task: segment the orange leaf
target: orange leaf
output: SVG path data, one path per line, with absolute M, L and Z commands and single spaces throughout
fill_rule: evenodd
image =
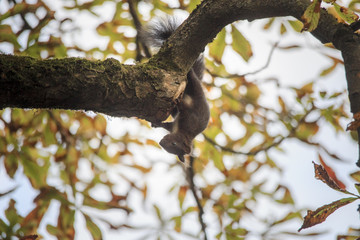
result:
M 329 215 L 339 208 L 348 204 L 358 199 L 359 198 L 355 198 L 351 197 L 352 198 L 344 198 L 323 206 L 319 208 L 314 211 L 308 210 L 304 220 L 303 224 L 299 230 L 297 231 L 301 231 L 303 229 L 311 227 L 320 223 L 324 222 Z
M 182 208 L 182 205 L 186 195 L 188 188 L 188 186 L 181 186 L 178 193 L 178 197 L 180 205 L 180 208 Z
M 346 188 L 345 184 L 338 179 L 335 173 L 330 166 L 327 165 L 324 161 L 320 154 L 319 153 L 319 157 L 318 155 L 321 164 L 323 168 L 326 172 L 328 177 L 329 177 L 329 180 L 335 183 L 337 188 L 336 190 L 338 190 L 339 187 L 341 191 L 342 190 L 346 190 Z M 317 174 L 315 177 L 323 181 L 329 186 L 332 187 L 327 183 L 328 182 L 323 180 L 324 175 L 318 176 L 322 178 L 318 178 L 317 176 Z M 316 169 L 315 172 L 316 174 Z

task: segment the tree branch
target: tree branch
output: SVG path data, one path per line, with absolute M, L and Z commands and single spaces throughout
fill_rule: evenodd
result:
M 194 181 L 194 171 L 193 167 L 195 159 L 194 157 L 190 156 L 190 162 L 188 167 L 186 168 L 185 169 L 190 189 L 193 195 L 196 202 L 197 206 L 199 210 L 198 216 L 201 227 L 201 229 L 204 235 L 204 240 L 207 240 L 206 225 L 203 218 L 204 212 L 204 210 L 201 204 L 200 200 L 196 191 L 196 187 Z
M 85 59 L 75 58 L 40 60 L 29 57 L 6 55 L 0 55 L 0 109 L 5 107 L 28 108 L 52 108 L 78 110 L 89 110 L 113 116 L 138 117 L 153 122 L 165 120 L 175 105 L 175 101 L 185 88 L 185 77 L 175 72 L 162 70 L 148 64 L 130 65 L 123 65 L 113 59 L 108 59 L 104 61 L 90 61 Z

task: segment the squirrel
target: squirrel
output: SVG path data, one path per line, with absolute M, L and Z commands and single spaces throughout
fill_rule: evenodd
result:
M 191 153 L 193 139 L 205 129 L 209 121 L 210 115 L 209 106 L 206 99 L 201 83 L 205 67 L 203 54 L 201 54 L 194 63 L 187 75 L 187 83 L 182 100 L 177 105 L 171 114 L 174 118 L 174 122 L 168 122 L 152 123 L 152 127 L 162 127 L 169 131 L 170 133 L 163 137 L 159 144 L 168 152 L 177 155 L 180 161 L 184 163 L 185 162 L 184 155 Z M 140 36 L 149 47 L 155 47 L 160 48 L 162 45 L 178 27 L 181 24 L 173 17 L 170 16 L 165 18 L 157 19 L 153 21 L 143 29 Z

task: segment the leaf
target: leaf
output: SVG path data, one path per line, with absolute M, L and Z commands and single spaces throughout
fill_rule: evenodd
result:
M 26 235 L 28 236 L 24 236 L 19 239 L 21 240 L 36 240 L 38 237 L 38 235 Z
M 320 76 L 325 76 L 329 74 L 334 70 L 335 70 L 336 66 L 337 66 L 337 62 L 334 62 L 331 66 L 323 70 L 320 74 Z
M 225 168 L 223 161 L 222 154 L 216 149 L 212 149 L 209 153 L 211 156 L 214 163 L 215 167 L 221 171 L 223 171 Z
M 296 135 L 299 139 L 304 140 L 306 140 L 312 136 L 313 136 L 318 132 L 319 128 L 318 124 L 315 122 L 303 122 L 297 127 L 296 131 Z
M 315 178 L 322 181 L 326 184 L 333 189 L 341 192 L 346 191 L 338 186 L 336 182 L 332 179 L 330 177 L 324 168 L 324 167 L 313 162 L 315 171 Z
M 333 5 L 336 11 L 343 20 L 351 24 L 359 19 L 359 15 L 358 17 L 353 11 L 348 8 L 343 7 L 337 4 L 338 3 L 333 3 Z
M 178 198 L 180 206 L 180 209 L 182 209 L 182 207 L 184 200 L 185 199 L 188 188 L 188 186 L 181 186 L 178 193 Z
M 327 174 L 330 178 L 330 179 L 334 181 L 337 186 L 342 190 L 346 190 L 346 188 L 345 184 L 338 179 L 335 173 L 332 168 L 327 165 L 324 161 L 320 154 L 318 156 L 321 164 L 325 170 Z
M 48 123 L 43 131 L 44 137 L 43 141 L 44 145 L 45 146 L 49 146 L 53 144 L 56 144 L 57 142 L 55 135 L 56 131 L 52 131 L 50 124 L 54 122 L 49 122 L 49 125 Z
M 61 236 L 62 234 L 61 230 L 56 227 L 52 225 L 48 224 L 46 227 L 47 232 L 52 235 L 55 236 Z
M 346 205 L 360 198 L 349 197 L 351 198 L 344 198 L 331 203 L 323 206 L 319 208 L 314 211 L 308 210 L 304 220 L 303 224 L 299 230 L 297 231 L 299 232 L 303 229 L 308 228 L 321 223 L 325 221 L 328 216 L 341 207 Z
M 225 239 L 231 239 L 238 240 L 243 239 L 244 236 L 247 235 L 248 231 L 246 229 L 242 228 L 234 228 L 230 225 L 227 225 L 225 228 L 226 236 L 228 237 Z
M 102 233 L 100 229 L 92 220 L 87 214 L 84 214 L 86 222 L 86 226 L 88 230 L 89 230 L 94 240 L 101 240 L 102 238 Z
M 6 157 L 6 154 L 4 160 L 4 164 L 6 171 L 6 172 L 10 178 L 13 178 L 18 168 L 18 159 L 15 154 L 9 153 Z
M 155 210 L 157 216 L 161 223 L 162 221 L 163 223 L 161 211 L 159 207 L 155 204 L 153 204 L 153 206 Z
M 299 89 L 295 89 L 296 92 L 298 97 L 301 98 L 302 98 L 306 95 L 308 94 L 312 94 L 314 92 L 313 88 L 314 82 L 309 82 L 311 83 L 308 83 L 303 86 Z
M 301 29 L 302 31 L 304 25 L 303 24 L 301 21 L 297 20 L 288 20 L 288 22 L 293 29 L 297 32 L 301 32 Z
M 226 32 L 224 27 L 221 32 L 219 32 L 217 36 L 213 42 L 209 45 L 209 55 L 214 58 L 214 59 L 216 63 L 220 63 L 223 61 L 221 61 L 226 45 L 225 39 L 226 35 Z
M 11 26 L 7 25 L 0 25 L 0 42 L 7 42 L 11 43 L 14 47 L 16 49 L 18 49 L 22 46 L 18 43 L 17 38 L 17 37 L 15 33 L 13 33 Z
M 360 194 L 360 184 L 358 182 L 357 184 L 356 182 L 355 187 L 359 194 Z
M 281 199 L 275 201 L 283 204 L 294 204 L 294 201 L 288 188 L 284 187 L 283 187 L 285 191 L 284 194 Z
M 358 172 L 351 173 L 350 176 L 356 181 L 360 183 L 360 171 L 356 171 Z
M 5 210 L 5 214 L 6 218 L 8 221 L 10 226 L 14 226 L 20 222 L 21 222 L 22 218 L 17 212 L 15 205 L 15 200 L 11 199 L 9 202 L 8 208 Z
M 29 179 L 31 183 L 34 188 L 39 188 L 46 185 L 47 172 L 50 165 L 50 162 L 44 159 L 43 158 L 44 162 L 43 166 L 41 166 L 36 162 L 40 157 L 38 152 L 36 149 L 28 147 L 22 147 L 20 158 L 21 163 L 24 168 L 24 172 Z
M 281 24 L 280 29 L 280 33 L 282 36 L 285 32 L 286 34 L 287 29 L 286 31 L 286 28 L 284 24 Z
M 360 126 L 360 112 L 358 112 L 354 114 L 354 120 L 348 124 L 347 129 L 346 127 L 346 131 L 356 131 Z
M 231 31 L 232 37 L 232 46 L 235 51 L 247 62 L 253 54 L 250 43 L 249 42 L 238 30 L 233 24 L 232 26 L 232 33 Z
M 307 31 L 311 32 L 311 31 L 315 30 L 318 24 L 320 16 L 320 7 L 321 1 L 319 0 L 314 0 L 307 8 L 304 13 L 300 20 L 302 20 L 304 25 L 302 31 Z
M 106 129 L 107 123 L 105 117 L 99 114 L 97 114 L 94 119 L 94 125 L 95 129 L 101 133 L 101 135 L 105 135 L 106 133 Z
M 270 18 L 267 23 L 263 26 L 263 29 L 266 30 L 270 28 L 274 22 L 275 18 Z
M 176 216 L 170 219 L 173 220 L 175 223 L 174 230 L 179 233 L 181 232 L 182 218 L 182 216 Z

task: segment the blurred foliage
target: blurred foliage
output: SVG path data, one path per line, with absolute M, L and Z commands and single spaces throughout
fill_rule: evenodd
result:
M 17 188 L 2 186 L 0 201 L 7 201 L 7 209 L 0 216 L 0 239 L 35 239 L 37 233 L 41 239 L 46 234 L 59 239 L 73 239 L 77 233 L 86 231 L 95 239 L 102 239 L 106 231 L 134 230 L 142 234 L 138 239 L 177 239 L 181 236 L 197 240 L 204 234 L 201 230 L 202 219 L 189 230 L 188 226 L 196 221 L 194 213 L 205 211 L 212 234 L 209 239 L 247 239 L 250 235 L 265 239 L 286 239 L 293 235 L 313 237 L 321 233 L 300 233 L 283 223 L 295 221 L 300 225 L 304 211 L 295 207 L 295 202 L 288 187 L 279 181 L 269 185 L 268 178 L 273 174 L 279 175 L 283 172 L 272 153 L 284 151 L 281 144 L 291 139 L 315 149 L 329 159 L 342 160 L 316 138 L 323 127 L 338 133 L 345 132 L 340 121 L 349 120 L 345 91 L 334 92 L 316 91 L 316 79 L 301 86 L 286 86 L 273 77 L 268 80 L 250 80 L 247 76 L 262 70 L 246 74 L 229 74 L 223 64 L 226 51 L 232 51 L 247 63 L 253 56 L 252 45 L 237 23 L 223 29 L 208 47 L 206 63 L 207 72 L 205 81 L 211 107 L 211 121 L 203 136 L 195 144 L 195 160 L 192 165 L 193 177 L 186 168 L 182 177 L 190 177 L 189 183 L 181 180 L 175 182 L 168 192 L 169 200 L 174 195 L 178 201 L 176 214 L 170 216 L 161 202 L 154 202 L 149 194 L 149 188 L 154 188 L 148 176 L 154 173 L 157 162 L 141 162 L 137 153 L 158 150 L 158 144 L 150 136 L 146 137 L 125 131 L 119 136 L 114 136 L 110 127 L 111 119 L 98 114 L 57 110 L 39 110 L 5 109 L 0 112 L 0 173 L 18 184 L 24 184 L 17 180 L 19 175 L 25 176 L 37 196 L 22 196 L 33 201 L 34 207 L 24 215 L 18 208 L 14 196 L 20 192 Z M 131 0 L 125 1 L 105 0 L 83 1 L 76 0 L 56 1 L 35 0 L 31 1 L 3 0 L 0 4 L 0 50 L 10 53 L 41 58 L 76 56 L 103 59 L 113 56 L 123 62 L 133 62 L 143 55 L 143 47 L 137 35 L 134 19 L 139 18 L 142 25 L 157 15 L 191 12 L 200 1 L 153 1 Z M 317 24 L 316 8 L 322 1 L 314 1 L 304 17 L 305 26 L 299 21 L 285 18 L 268 20 L 263 27 L 263 31 L 277 31 L 281 36 L 290 31 L 300 32 L 305 29 L 312 30 Z M 305 220 L 303 228 L 319 223 L 332 211 L 359 198 L 359 196 L 330 184 L 335 175 L 319 156 L 325 171 L 317 177 L 336 190 L 352 195 L 316 210 L 318 220 L 310 214 Z M 139 219 L 131 221 L 133 213 L 140 210 L 141 205 L 133 205 L 134 195 L 141 200 L 146 212 L 158 220 L 156 225 L 144 226 Z M 105 47 L 89 46 L 87 42 L 77 42 L 77 37 L 83 29 L 96 31 L 97 38 L 106 41 Z M 277 100 L 272 108 L 264 104 L 263 97 L 267 84 L 272 84 L 279 89 L 273 96 Z M 336 1 L 324 1 L 332 4 L 328 10 L 350 24 L 352 19 Z M 341 59 L 324 54 L 332 64 L 321 71 L 319 78 L 329 75 L 338 66 L 343 64 Z M 271 216 L 264 216 L 258 212 L 262 201 L 266 201 L 271 210 L 278 213 Z M 360 230 L 349 228 L 349 235 L 340 235 L 337 239 L 356 239 Z M 241 136 L 234 137 L 229 130 L 229 120 L 242 130 Z M 349 12 L 359 14 L 358 1 L 354 0 L 349 3 Z M 288 51 L 302 46 L 280 46 L 274 43 L 273 50 Z M 169 172 L 182 168 L 181 164 L 173 162 L 167 166 Z M 85 16 L 89 24 L 78 22 L 79 15 Z M 187 199 L 196 197 L 196 191 L 199 195 L 197 205 Z M 350 176 L 359 183 L 359 171 Z M 45 220 L 47 213 L 58 220 L 54 221 Z M 264 226 L 259 228 L 244 224 L 250 217 L 253 226 Z M 143 128 L 151 131 L 146 123 L 140 120 Z M 107 215 L 115 212 L 117 222 Z M 327 107 L 318 107 L 316 101 L 321 101 Z M 82 228 L 76 223 L 83 221 Z M 197 185 L 191 188 L 194 179 Z

